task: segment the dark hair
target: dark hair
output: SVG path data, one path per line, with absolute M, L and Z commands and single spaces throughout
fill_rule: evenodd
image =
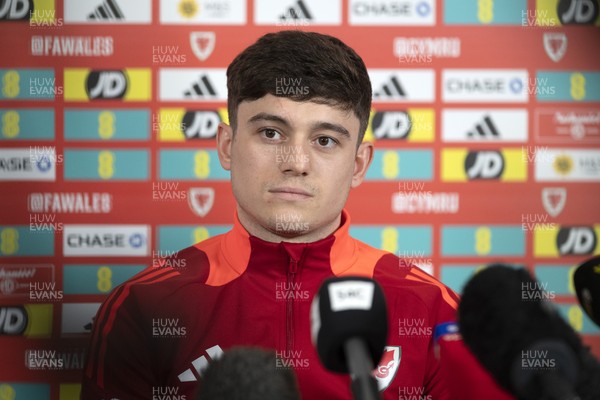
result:
M 286 30 L 275 33 L 270 33 L 263 36 L 237 56 L 227 69 L 228 109 L 230 123 L 235 131 L 237 124 L 237 110 L 240 102 L 256 100 L 268 94 L 289 98 L 295 101 L 311 101 L 317 103 L 331 105 L 347 111 L 352 110 L 360 122 L 359 143 L 361 142 L 369 120 L 372 93 L 371 84 L 365 64 L 355 51 L 335 37 L 314 32 L 305 32 L 297 30 Z M 296 85 L 281 88 L 282 79 L 295 80 Z
M 221 358 L 212 362 L 204 372 L 203 377 L 197 397 L 198 400 L 262 400 L 267 399 L 290 400 L 300 400 L 300 397 L 295 375 L 292 369 L 280 366 L 277 361 L 276 355 L 274 351 L 257 348 L 240 346 L 232 348 L 226 351 Z

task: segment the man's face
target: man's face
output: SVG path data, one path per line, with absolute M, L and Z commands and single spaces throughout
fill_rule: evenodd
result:
M 237 129 L 234 135 L 229 125 L 221 124 L 219 128 L 218 147 L 221 165 L 231 172 L 233 192 L 238 204 L 238 215 L 242 223 L 250 233 L 266 240 L 311 241 L 325 237 L 339 226 L 339 217 L 351 187 L 356 187 L 361 183 L 372 156 L 372 144 L 362 143 L 357 151 L 359 121 L 352 111 L 345 111 L 328 105 L 309 102 L 296 102 L 289 99 L 267 95 L 257 100 L 242 102 L 237 111 Z

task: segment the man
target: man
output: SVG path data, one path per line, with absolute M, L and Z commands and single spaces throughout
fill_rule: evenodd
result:
M 149 268 L 115 290 L 97 313 L 82 389 L 83 399 L 117 398 L 121 399 L 144 399 L 165 388 L 192 399 L 208 363 L 236 345 L 269 347 L 295 369 L 303 399 L 351 399 L 348 375 L 330 373 L 322 367 L 310 339 L 309 304 L 325 277 L 356 275 L 374 278 L 382 285 L 389 309 L 389 332 L 387 352 L 375 375 L 385 400 L 416 394 L 428 399 L 451 399 L 449 384 L 433 351 L 432 330 L 437 324 L 454 320 L 458 299 L 452 291 L 422 271 L 389 254 L 349 237 L 350 216 L 343 208 L 351 188 L 361 185 L 373 156 L 373 144 L 362 141 L 369 118 L 372 91 L 367 70 L 361 58 L 340 40 L 326 35 L 296 31 L 267 34 L 236 57 L 227 70 L 229 124 L 219 124 L 217 148 L 222 168 L 231 171 L 232 189 L 238 205 L 232 231 L 203 241 L 178 253 L 168 265 L 186 265 L 179 269 L 159 265 Z M 155 335 L 166 322 L 178 328 L 177 335 Z M 415 333 L 405 329 L 415 321 L 425 329 Z

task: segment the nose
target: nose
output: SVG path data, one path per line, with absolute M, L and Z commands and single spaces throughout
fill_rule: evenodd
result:
M 307 175 L 310 167 L 310 160 L 309 153 L 303 144 L 298 143 L 296 144 L 282 144 L 276 148 L 276 163 L 278 164 L 279 168 L 284 174 L 295 175 Z

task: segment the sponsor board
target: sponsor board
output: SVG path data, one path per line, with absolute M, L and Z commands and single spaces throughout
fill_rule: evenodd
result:
M 542 182 L 564 182 L 568 181 L 587 182 L 596 182 L 600 181 L 600 150 L 569 149 L 566 148 L 562 149 L 545 149 L 543 159 L 535 161 L 535 180 Z
M 152 92 L 152 71 L 148 68 L 134 68 L 107 70 L 95 70 L 83 68 L 64 68 L 64 97 L 66 101 L 80 101 L 78 102 L 113 100 L 118 101 L 147 101 L 151 100 Z
M 161 68 L 159 72 L 159 99 L 162 101 L 194 101 L 225 102 L 227 99 L 226 70 L 223 68 L 205 68 L 201 69 L 181 68 Z
M 454 103 L 461 102 L 487 102 L 510 103 L 523 103 L 528 101 L 528 70 L 519 69 L 444 69 L 442 72 L 442 98 L 444 102 Z
M 34 213 L 62 213 L 85 214 L 101 214 L 110 213 L 112 209 L 112 194 L 107 192 L 35 192 L 29 194 L 27 203 L 29 212 Z
M 559 225 L 555 224 L 550 227 L 542 227 L 534 230 L 533 247 L 533 252 L 535 257 L 544 258 L 554 258 L 568 256 L 592 256 L 600 253 L 600 225 Z
M 160 0 L 160 24 L 224 25 L 241 25 L 246 24 L 247 15 L 246 4 L 246 0 Z
M 432 0 L 406 0 L 402 1 L 354 0 L 350 0 L 348 7 L 349 19 L 349 25 L 396 26 L 431 26 L 435 25 L 436 13 L 436 2 Z
M 433 102 L 435 99 L 435 74 L 434 70 L 428 69 L 370 69 L 369 74 L 373 90 L 373 102 L 388 102 L 401 103 L 405 102 L 416 103 L 422 103 Z
M 5 256 L 13 257 L 14 256 L 54 256 L 54 229 L 43 229 L 33 230 L 30 225 L 5 226 L 0 226 L 0 257 Z
M 44 282 L 55 283 L 55 274 L 54 265 L 50 264 L 0 264 L 0 299 L 5 298 L 16 298 L 29 297 L 30 293 L 30 283 L 40 283 Z
M 196 57 L 201 61 L 206 61 L 210 56 L 214 50 L 216 42 L 216 36 L 215 32 L 211 31 L 197 31 L 195 32 L 190 32 L 190 45 L 193 52 Z
M 341 0 L 333 0 L 325 2 L 318 0 L 254 0 L 254 21 L 256 25 L 300 26 L 315 25 L 341 25 L 342 17 L 342 4 Z
M 164 253 L 172 253 L 188 247 L 215 236 L 225 233 L 231 229 L 231 225 L 158 225 L 158 244 L 159 252 Z
M 66 24 L 150 24 L 152 20 L 152 0 L 93 0 L 89 1 L 73 0 L 64 0 L 64 15 Z
M 374 226 L 362 225 L 358 226 L 354 225 L 349 231 L 351 236 L 373 247 L 387 251 L 396 254 L 400 252 L 409 252 L 411 255 L 428 256 L 432 255 L 432 240 L 433 234 L 431 226 L 419 225 L 404 225 Z
M 410 180 L 429 181 L 433 180 L 433 150 L 375 150 L 372 163 L 367 171 L 365 178 L 368 181 L 379 181 Z
M 56 164 L 59 160 L 56 154 L 54 147 L 50 146 L 23 148 L 0 149 L 0 181 L 50 181 L 52 182 L 56 180 Z
M 421 108 L 409 108 L 405 109 L 385 110 L 372 110 L 370 115 L 369 124 L 365 133 L 364 140 L 368 141 L 387 140 L 404 140 L 410 142 L 433 142 L 435 134 L 435 113 L 433 109 Z
M 5 336 L 22 336 L 30 338 L 49 338 L 52 334 L 53 312 L 53 304 L 25 304 L 23 305 L 12 305 L 8 306 L 0 305 L 0 337 Z
M 91 333 L 94 319 L 101 303 L 64 303 L 62 306 L 61 336 L 71 336 L 86 335 Z
M 82 150 L 66 149 L 64 160 L 64 179 L 67 181 L 145 181 L 149 179 L 150 155 L 148 150 L 119 150 L 115 149 L 93 150 Z
M 600 102 L 600 72 L 566 71 L 538 71 L 536 72 L 535 89 L 536 100 L 540 102 Z
M 0 398 L 11 400 L 28 400 L 32 399 L 41 400 L 50 400 L 51 386 L 49 383 L 35 383 L 29 382 L 25 383 L 13 382 L 2 382 L 0 385 Z
M 442 112 L 442 138 L 444 142 L 526 142 L 528 137 L 528 113 L 526 109 L 444 109 Z
M 591 108 L 552 108 L 535 109 L 535 133 L 536 141 L 547 143 L 565 143 L 576 144 L 600 143 L 600 110 Z
M 576 294 L 573 281 L 573 276 L 578 265 L 560 265 L 538 264 L 534 266 L 535 276 L 538 281 L 546 284 L 546 290 L 556 293 L 556 295 L 567 296 L 573 296 Z
M 56 11 L 55 0 L 5 0 L 0 5 L 0 22 L 9 21 L 29 21 L 31 26 L 38 25 L 43 26 L 56 21 Z
M 436 192 L 403 191 L 392 194 L 392 205 L 391 209 L 393 213 L 402 214 L 455 214 L 459 212 L 460 206 L 460 194 L 457 192 Z
M 495 150 L 473 150 L 458 148 L 448 148 L 442 150 L 440 175 L 443 181 L 450 182 L 461 182 L 481 180 L 496 180 L 504 182 L 523 182 L 527 180 L 527 159 L 524 158 L 522 149 L 514 149 L 510 148 Z
M 208 181 L 217 180 L 229 181 L 230 173 L 222 168 L 218 159 L 217 151 L 213 149 L 203 150 L 171 150 L 163 149 L 159 151 L 159 170 L 158 174 L 160 180 L 206 180 Z
M 85 141 L 94 140 L 111 141 L 130 140 L 145 141 L 149 139 L 150 133 L 150 111 L 146 109 L 129 109 L 125 110 L 113 109 L 65 109 L 64 114 L 64 138 L 68 141 L 77 141 L 81 140 Z
M 395 37 L 393 46 L 395 55 L 399 62 L 431 62 L 435 58 L 458 58 L 461 54 L 461 39 L 458 37 Z
M 523 13 L 527 13 L 527 0 L 497 1 L 459 0 L 444 0 L 444 23 L 448 25 L 523 25 Z
M 56 87 L 56 81 L 54 69 L 0 69 L 0 79 L 2 90 L 0 90 L 0 100 L 54 100 L 56 96 L 63 94 L 63 87 Z
M 107 295 L 116 287 L 144 269 L 145 265 L 116 264 L 94 265 L 66 264 L 63 269 L 63 290 L 65 295 Z
M 484 256 L 525 256 L 525 232 L 520 225 L 513 226 L 509 225 L 485 225 L 481 226 L 471 225 L 443 225 L 441 231 L 441 254 L 448 257 L 459 256 L 479 257 Z
M 107 225 L 103 224 L 93 225 L 87 225 L 65 224 L 63 235 L 63 256 L 112 256 L 141 257 L 149 255 L 150 241 L 150 227 L 147 225 Z
M 158 137 L 160 141 L 181 141 L 203 139 L 215 140 L 219 122 L 229 123 L 227 112 L 227 108 L 209 109 L 162 108 L 161 107 L 157 121 L 153 122 L 153 127 L 158 127 Z
M 535 12 L 539 19 L 535 22 L 540 26 L 582 25 L 593 25 L 600 26 L 599 4 L 597 0 L 536 0 L 535 5 Z
M 55 136 L 55 127 L 54 129 L 55 115 L 53 109 L 36 109 L 24 108 L 12 109 L 4 108 L 0 110 L 0 140 L 54 140 Z
M 113 55 L 114 51 L 114 40 L 112 36 L 77 36 L 55 35 L 33 35 L 31 38 L 31 53 L 33 56 L 54 57 L 108 57 Z

